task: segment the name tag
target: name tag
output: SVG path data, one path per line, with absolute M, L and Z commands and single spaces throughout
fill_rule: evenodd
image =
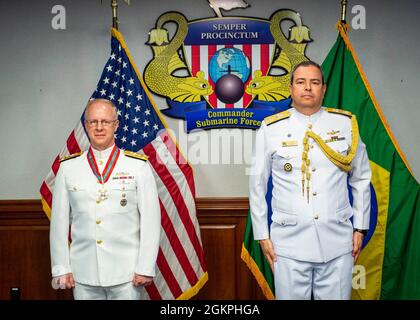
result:
M 134 179 L 134 176 L 115 176 L 111 178 L 113 179 L 111 180 L 123 180 L 130 179 Z
M 329 143 L 339 141 L 345 140 L 345 137 L 332 136 L 330 139 L 324 140 L 325 143 Z
M 298 146 L 298 141 L 294 140 L 290 140 L 288 141 L 282 141 L 282 147 L 287 147 Z

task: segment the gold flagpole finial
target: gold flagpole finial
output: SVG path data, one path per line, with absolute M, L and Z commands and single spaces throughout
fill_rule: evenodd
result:
M 117 29 L 118 31 L 118 15 L 117 11 L 118 7 L 118 0 L 111 0 L 112 16 L 112 24 L 113 28 Z M 126 5 L 130 5 L 130 1 L 132 0 L 123 0 L 128 4 Z M 101 1 L 102 3 L 102 0 Z
M 118 0 L 111 0 L 112 16 L 112 24 L 113 28 L 117 29 L 118 31 L 118 18 L 117 14 L 118 4 Z
M 348 1 L 346 0 L 342 0 L 341 3 L 341 21 L 344 23 L 346 23 L 346 19 L 347 5 Z

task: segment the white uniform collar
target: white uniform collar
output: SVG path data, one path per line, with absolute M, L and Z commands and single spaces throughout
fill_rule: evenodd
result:
M 299 121 L 300 122 L 305 125 L 310 124 L 314 124 L 320 117 L 323 113 L 324 111 L 322 107 L 317 112 L 311 115 L 305 115 L 301 113 L 294 108 L 292 108 L 289 110 L 292 114 L 292 115 L 296 117 Z
M 101 160 L 105 163 L 106 163 L 114 147 L 114 145 L 113 145 L 108 148 L 104 150 L 100 151 L 101 150 L 96 150 L 96 149 L 92 147 L 93 152 L 95 157 L 97 161 L 100 160 Z

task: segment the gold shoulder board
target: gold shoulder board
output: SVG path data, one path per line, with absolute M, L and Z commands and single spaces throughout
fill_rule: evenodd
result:
M 80 151 L 80 152 L 69 155 L 64 157 L 60 159 L 60 163 L 65 161 L 71 159 L 78 157 L 81 155 L 82 155 L 83 151 Z
M 267 126 L 282 120 L 286 119 L 290 117 L 290 112 L 286 110 L 286 111 L 281 112 L 270 116 L 265 118 L 264 121 L 267 125 Z
M 332 108 L 326 108 L 326 112 L 327 111 L 331 113 L 334 113 L 343 115 L 347 116 L 351 118 L 354 115 L 350 112 L 345 110 Z
M 137 159 L 144 161 L 147 161 L 148 159 L 148 157 L 142 154 L 137 153 L 130 151 L 125 150 L 124 153 L 127 157 L 129 157 Z

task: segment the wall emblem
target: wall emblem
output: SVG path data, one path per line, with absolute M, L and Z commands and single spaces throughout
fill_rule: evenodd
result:
M 293 10 L 281 9 L 272 14 L 269 20 L 245 17 L 224 17 L 210 18 L 188 21 L 184 15 L 178 12 L 166 12 L 159 17 L 154 28 L 150 31 L 148 44 L 153 51 L 153 58 L 147 65 L 144 72 L 145 83 L 152 92 L 166 98 L 168 108 L 161 111 L 167 116 L 186 120 L 187 133 L 194 129 L 206 129 L 226 127 L 258 128 L 265 117 L 288 108 L 290 104 L 289 93 L 290 73 L 294 65 L 308 59 L 305 54 L 307 44 L 312 41 L 309 35 L 309 28 L 303 25 L 300 15 Z M 230 11 L 231 7 L 223 7 L 223 1 L 210 1 L 214 10 L 220 15 L 221 9 Z M 164 25 L 174 23 L 177 29 L 171 37 Z M 284 30 L 285 20 L 290 26 L 287 36 Z M 246 3 L 239 1 L 244 8 Z

